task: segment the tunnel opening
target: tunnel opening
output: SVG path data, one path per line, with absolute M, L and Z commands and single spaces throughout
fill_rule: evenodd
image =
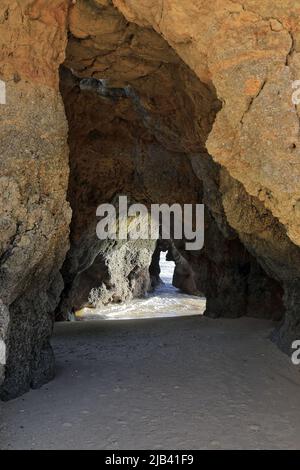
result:
M 148 44 L 149 75 L 141 75 L 138 66 L 135 71 L 136 77 L 129 76 L 126 67 L 116 73 L 112 70 L 106 75 L 94 72 L 87 67 L 84 71 L 79 64 L 81 57 L 76 55 L 86 41 L 80 41 L 70 34 L 66 60 L 60 74 L 60 86 L 69 125 L 70 175 L 68 197 L 73 213 L 71 225 L 71 246 L 62 270 L 64 281 L 64 288 L 56 314 L 56 319 L 63 320 L 73 318 L 75 313 L 85 308 L 105 306 L 111 303 L 116 304 L 144 296 L 155 287 L 151 275 L 151 258 L 155 248 L 155 240 L 123 243 L 115 242 L 100 243 L 95 234 L 97 204 L 108 202 L 117 205 L 118 195 L 125 194 L 132 203 L 144 203 L 148 208 L 153 204 L 201 204 L 203 197 L 203 184 L 194 171 L 192 159 L 197 153 L 205 151 L 204 143 L 220 105 L 211 87 L 198 81 L 192 72 L 157 33 L 147 30 L 141 32 L 136 26 L 127 24 L 143 42 L 151 39 L 160 50 L 161 57 L 153 56 L 152 46 Z M 183 268 L 183 272 L 177 271 L 177 287 L 188 295 L 198 295 L 199 289 L 186 286 L 186 278 L 194 276 Z M 186 263 L 183 249 L 176 250 L 180 258 Z M 203 117 L 194 118 L 201 108 Z M 172 116 L 180 107 L 182 111 Z M 138 58 L 144 64 L 145 58 Z M 101 54 L 96 57 L 101 61 Z M 139 56 L 140 50 L 134 53 Z
M 36 50 L 39 73 L 18 61 L 9 66 L 8 76 L 19 67 L 21 74 L 8 81 L 11 104 L 8 108 L 18 119 L 7 118 L 5 173 L 3 197 L 9 214 L 5 224 L 1 262 L 3 328 L 1 333 L 6 363 L 0 370 L 4 398 L 12 397 L 53 378 L 54 362 L 50 341 L 54 319 L 65 320 L 91 302 L 103 305 L 127 302 L 146 294 L 151 286 L 150 265 L 156 242 L 119 243 L 113 240 L 102 244 L 96 237 L 96 207 L 103 202 L 115 204 L 119 194 L 126 194 L 132 203 L 205 204 L 205 246 L 198 252 L 187 251 L 180 240 L 173 241 L 178 255 L 183 257 L 183 268 L 174 270 L 173 285 L 188 295 L 203 293 L 206 299 L 205 315 L 212 317 L 256 316 L 282 322 L 275 341 L 287 352 L 299 329 L 299 247 L 295 244 L 296 230 L 292 228 L 299 212 L 295 189 L 282 198 L 271 175 L 279 176 L 283 160 L 296 170 L 296 165 L 285 148 L 272 159 L 264 145 L 269 134 L 268 123 L 280 122 L 279 115 L 269 116 L 265 112 L 275 109 L 268 105 L 281 97 L 282 92 L 264 79 L 268 67 L 279 66 L 281 60 L 266 63 L 263 54 L 257 54 L 263 64 L 257 80 L 257 63 L 244 60 L 236 66 L 235 41 L 225 43 L 215 38 L 211 64 L 208 59 L 206 39 L 185 37 L 161 30 L 154 20 L 131 22 L 110 2 L 77 0 L 71 4 L 67 22 L 60 21 L 61 34 L 57 34 L 57 21 L 48 24 L 48 15 L 42 7 L 26 15 L 27 32 L 37 31 L 44 47 Z M 69 127 L 68 139 L 70 172 L 67 199 L 72 209 L 69 250 L 66 258 L 70 212 L 65 196 L 68 173 L 65 117 Z M 12 157 L 11 134 L 16 135 L 22 158 Z M 60 94 L 57 89 L 58 69 L 64 55 L 66 23 L 68 27 L 66 57 L 60 72 Z M 57 43 L 52 52 L 46 32 L 49 26 Z M 244 41 L 240 58 L 248 57 L 247 47 L 252 41 Z M 32 32 L 24 49 L 31 51 L 34 40 Z M 228 57 L 225 73 L 219 66 L 223 60 L 225 50 Z M 285 98 L 278 106 L 279 112 L 287 110 Z M 291 135 L 277 134 L 284 144 Z M 23 132 L 15 134 L 17 119 Z M 267 34 L 273 36 L 277 33 L 267 26 Z M 257 24 L 251 21 L 250 37 Z M 258 135 L 258 121 L 265 134 Z M 277 70 L 270 70 L 269 76 L 277 76 Z M 11 61 L 15 54 L 8 53 L 7 59 Z M 47 113 L 41 120 L 40 109 Z M 299 175 L 295 171 L 293 185 Z
M 205 297 L 191 294 L 187 294 L 173 285 L 173 278 L 176 265 L 168 251 L 159 251 L 159 276 L 156 276 L 154 283 L 151 267 L 153 264 L 153 258 L 150 267 L 151 288 L 142 295 L 135 297 L 130 300 L 121 302 L 112 302 L 97 308 L 85 307 L 78 311 L 76 311 L 72 320 L 81 321 L 126 320 L 133 321 L 147 319 L 169 318 L 190 316 L 203 315 L 205 311 L 206 301 Z
M 56 314 L 58 320 L 74 319 L 74 314 L 93 308 L 101 309 L 110 305 L 127 303 L 148 295 L 151 290 L 159 288 L 159 276 L 153 271 L 153 257 L 157 249 L 155 240 L 123 241 L 118 240 L 100 241 L 96 238 L 96 209 L 100 203 L 110 203 L 117 207 L 119 194 L 126 195 L 131 203 L 142 203 L 149 207 L 153 204 L 205 204 L 205 247 L 195 252 L 185 250 L 184 240 L 171 240 L 173 248 L 167 253 L 177 259 L 172 285 L 187 295 L 207 298 L 205 314 L 212 317 L 260 316 L 266 318 L 281 319 L 284 311 L 282 286 L 274 279 L 270 278 L 264 269 L 242 242 L 237 232 L 229 225 L 222 198 L 223 169 L 209 156 L 206 144 L 216 117 L 222 108 L 212 81 L 201 81 L 161 36 L 151 28 L 130 23 L 112 6 L 98 6 L 80 1 L 71 11 L 69 37 L 65 61 L 60 72 L 60 87 L 69 126 L 70 169 L 68 197 L 73 213 L 70 240 L 71 245 L 62 270 L 64 287 Z M 95 26 L 95 36 L 84 31 L 85 25 L 95 20 L 96 12 L 101 23 L 109 19 L 110 34 Z
M 161 252 L 160 255 L 160 278 L 162 282 L 162 284 L 166 286 L 166 288 L 170 289 L 174 289 L 173 282 L 173 278 L 176 265 L 174 260 L 168 258 L 168 253 L 166 252 Z
M 176 204 L 182 207 L 187 203 L 201 201 L 201 183 L 195 174 L 190 161 L 185 152 L 166 147 L 155 134 L 156 122 L 152 122 L 149 130 L 147 126 L 152 118 L 147 114 L 136 91 L 127 85 L 122 88 L 108 87 L 107 81 L 96 79 L 81 79 L 65 68 L 61 69 L 61 89 L 69 122 L 70 171 L 69 199 L 73 212 L 71 227 L 71 247 L 62 271 L 65 282 L 65 287 L 60 304 L 57 310 L 57 319 L 63 320 L 73 318 L 78 310 L 81 317 L 83 308 L 99 308 L 111 303 L 116 304 L 144 296 L 155 287 L 154 279 L 151 275 L 152 256 L 155 251 L 155 239 L 133 241 L 115 240 L 98 241 L 96 235 L 96 211 L 98 203 L 109 202 L 117 209 L 119 194 L 125 194 L 129 201 L 135 203 L 144 203 L 147 208 L 153 203 Z M 167 165 L 162 173 L 160 167 L 161 163 Z M 149 220 L 145 219 L 142 223 L 147 226 Z

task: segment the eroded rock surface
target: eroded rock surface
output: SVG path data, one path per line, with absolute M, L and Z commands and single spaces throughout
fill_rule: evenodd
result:
M 5 312 L 4 326 L 0 328 L 1 339 L 5 344 L 5 358 L 0 367 L 5 369 L 5 379 L 1 391 L 1 398 L 10 398 L 48 381 L 54 374 L 54 362 L 49 340 L 52 331 L 53 313 L 63 286 L 60 270 L 68 247 L 69 226 L 71 215 L 66 196 L 68 173 L 67 125 L 62 101 L 58 88 L 58 66 L 63 59 L 66 42 L 66 4 L 56 0 L 50 6 L 48 2 L 25 2 L 2 1 L 0 7 L 0 34 L 2 44 L 0 54 L 0 78 L 6 83 L 6 104 L 0 105 L 1 126 L 0 139 L 1 154 L 0 163 L 0 211 L 1 215 L 0 252 L 0 288 L 1 310 Z
M 71 247 L 63 268 L 66 287 L 62 297 L 62 305 L 58 309 L 58 318 L 67 318 L 72 309 L 79 309 L 88 304 L 91 289 L 100 288 L 102 302 L 127 300 L 132 296 L 139 296 L 146 293 L 149 286 L 149 267 L 156 240 L 125 243 L 105 243 L 96 237 L 96 227 L 99 220 L 96 216 L 96 209 L 100 204 L 110 202 L 117 204 L 118 195 L 127 195 L 129 203 L 141 202 L 150 208 L 150 203 L 197 203 L 202 185 L 194 173 L 190 162 L 185 153 L 178 148 L 180 135 L 179 130 L 180 123 L 174 122 L 173 127 L 178 126 L 178 134 L 168 127 L 170 119 L 164 107 L 160 122 L 156 117 L 157 108 L 152 104 L 154 111 L 149 110 L 149 103 L 142 101 L 137 93 L 132 87 L 120 88 L 104 86 L 99 80 L 79 79 L 66 70 L 62 70 L 61 89 L 65 104 L 69 127 L 70 164 L 71 171 L 68 196 L 73 212 L 71 228 Z M 160 101 L 164 95 L 161 85 L 151 99 Z M 151 255 L 149 259 L 138 256 L 141 250 Z M 114 250 L 119 261 L 114 263 Z M 129 279 L 133 272 L 135 281 Z M 171 103 L 164 104 L 169 107 Z

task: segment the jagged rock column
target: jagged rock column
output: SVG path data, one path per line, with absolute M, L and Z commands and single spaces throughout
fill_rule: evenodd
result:
M 293 0 L 243 0 L 214 0 L 210 2 L 187 0 L 99 0 L 3 1 L 0 6 L 0 33 L 3 44 L 0 53 L 1 90 L 6 87 L 6 104 L 0 104 L 1 118 L 0 203 L 1 207 L 0 264 L 0 360 L 1 397 L 6 399 L 39 385 L 53 376 L 53 359 L 49 341 L 52 325 L 52 315 L 63 287 L 60 271 L 68 246 L 70 210 L 66 200 L 68 173 L 67 125 L 58 86 L 58 69 L 63 60 L 69 29 L 66 64 L 78 77 L 108 79 L 112 87 L 121 89 L 131 84 L 133 109 L 117 106 L 105 129 L 94 127 L 88 130 L 87 142 L 94 159 L 99 145 L 115 127 L 125 133 L 131 158 L 126 159 L 126 174 L 130 181 L 139 182 L 142 174 L 144 183 L 135 190 L 134 199 L 150 201 L 151 189 L 157 199 L 164 196 L 159 178 L 152 178 L 151 164 L 168 161 L 166 179 L 172 178 L 174 194 L 181 186 L 189 189 L 185 202 L 198 202 L 203 199 L 221 235 L 230 241 L 231 237 L 255 259 L 263 271 L 249 269 L 252 278 L 274 279 L 285 291 L 286 317 L 277 338 L 286 350 L 291 340 L 299 334 L 299 273 L 300 217 L 299 112 L 291 102 L 292 81 L 299 79 L 300 67 L 299 5 Z M 198 173 L 200 192 L 187 176 L 184 157 L 204 160 L 208 150 L 217 164 L 217 184 L 211 186 L 205 169 Z M 75 232 L 81 233 L 82 222 L 79 210 L 74 216 L 72 227 L 72 245 L 81 243 Z M 89 201 L 89 209 L 94 215 L 91 193 L 75 191 L 76 207 Z M 130 120 L 135 125 L 140 120 L 138 142 L 127 135 Z M 79 151 L 74 163 L 84 181 L 82 155 Z M 106 161 L 112 174 L 121 168 L 121 155 L 117 152 L 119 167 Z M 107 178 L 103 183 L 105 203 L 112 187 Z M 70 267 L 68 258 L 64 267 L 64 281 L 69 280 L 65 273 Z M 122 190 L 127 185 L 118 174 Z M 71 254 L 71 265 L 80 258 Z M 94 233 L 91 223 L 85 234 Z M 212 161 L 209 169 L 216 169 Z
M 5 83 L 6 93 L 5 104 L 0 104 L 0 146 L 1 150 L 0 167 L 0 211 L 1 215 L 0 246 L 0 360 L 0 397 L 6 399 L 14 397 L 49 380 L 54 375 L 54 360 L 49 341 L 52 329 L 53 315 L 62 287 L 62 280 L 59 271 L 68 247 L 70 211 L 66 198 L 68 175 L 67 125 L 63 106 L 58 87 L 58 66 L 63 61 L 66 42 L 66 23 L 68 2 L 59 0 L 34 2 L 27 0 L 20 2 L 3 0 L 0 6 L 0 33 L 2 45 L 0 55 L 0 78 Z

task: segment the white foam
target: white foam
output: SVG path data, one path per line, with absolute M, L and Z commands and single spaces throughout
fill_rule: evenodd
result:
M 100 309 L 83 309 L 76 315 L 78 319 L 103 319 L 112 320 L 163 317 L 173 317 L 180 316 L 201 315 L 204 313 L 206 305 L 206 299 L 202 297 L 187 295 L 182 293 L 172 285 L 172 281 L 175 264 L 174 262 L 166 261 L 166 253 L 162 253 L 160 262 L 161 272 L 160 276 L 163 282 L 156 290 L 145 298 L 139 299 L 135 299 L 127 303 L 119 304 L 111 304 Z

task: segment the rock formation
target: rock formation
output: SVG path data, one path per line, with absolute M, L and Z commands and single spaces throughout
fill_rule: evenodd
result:
M 0 373 L 1 398 L 8 399 L 40 385 L 54 376 L 54 361 L 49 341 L 55 316 L 65 319 L 73 308 L 79 308 L 94 299 L 101 302 L 120 301 L 143 293 L 148 289 L 150 280 L 148 270 L 155 243 L 102 243 L 96 237 L 96 208 L 100 203 L 114 201 L 117 194 L 126 194 L 132 201 L 145 203 L 204 203 L 206 207 L 206 238 L 204 250 L 188 253 L 179 241 L 174 244 L 179 256 L 174 279 L 175 284 L 186 290 L 191 275 L 198 291 L 203 291 L 207 297 L 207 314 L 214 316 L 256 315 L 283 320 L 273 337 L 287 353 L 300 332 L 300 169 L 299 108 L 292 103 L 293 81 L 300 80 L 300 5 L 298 0 L 211 0 L 52 0 L 1 0 L 0 9 L 0 78 L 6 86 L 6 104 L 0 104 L 1 151 L 0 236 Z M 179 268 L 185 259 L 188 264 L 188 271 Z

